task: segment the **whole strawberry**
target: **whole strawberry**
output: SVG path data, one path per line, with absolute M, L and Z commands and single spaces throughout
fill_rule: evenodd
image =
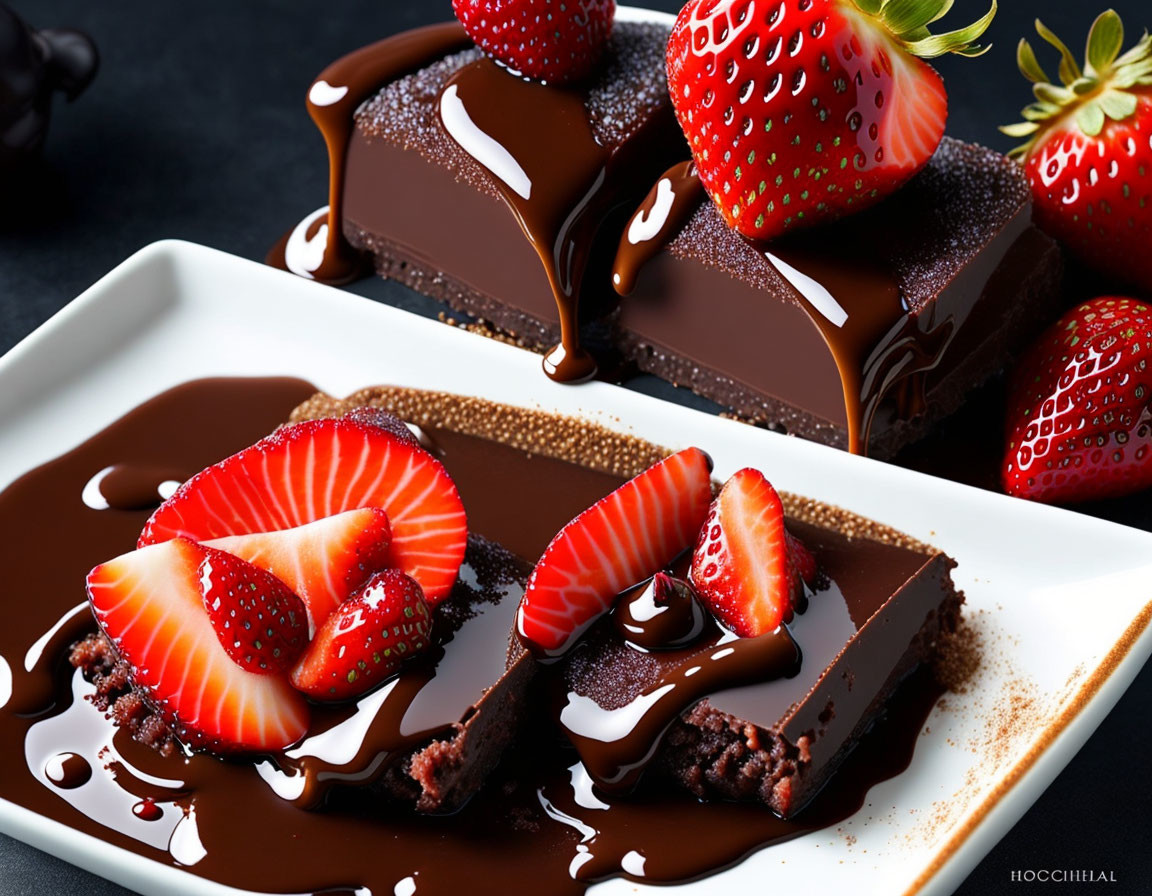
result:
M 566 0 L 560 3 L 549 0 L 453 0 L 454 12 L 473 41 L 482 49 L 516 74 L 550 83 L 561 84 L 582 80 L 591 73 L 599 59 L 611 33 L 615 14 L 615 0 Z
M 359 696 L 386 680 L 398 670 L 402 662 L 427 650 L 430 646 L 431 614 L 420 585 L 400 570 L 391 569 L 378 573 L 337 608 L 319 628 L 313 640 L 292 673 L 292 685 L 314 699 L 324 701 L 341 701 Z
M 202 597 L 213 626 L 226 652 L 242 668 L 257 674 L 283 673 L 291 667 L 304 649 L 308 634 L 308 618 L 304 602 L 277 576 L 234 555 L 205 545 L 200 545 L 203 556 L 197 575 Z
M 948 103 L 941 78 L 923 59 L 951 53 L 973 56 L 983 51 L 973 42 L 983 34 L 995 14 L 996 2 L 983 18 L 962 30 L 932 36 L 926 27 L 946 12 L 952 0 L 800 0 L 783 4 L 747 0 L 689 0 L 673 28 L 667 58 L 672 101 L 704 185 L 729 225 L 748 237 L 767 240 L 799 227 L 860 210 L 892 193 L 918 171 L 936 150 L 944 131 Z
M 1020 70 L 1032 82 L 1036 101 L 1022 111 L 1026 121 L 1000 129 L 1011 136 L 1031 138 L 1010 154 L 1022 159 L 1033 192 L 1037 222 L 1087 264 L 1145 289 L 1152 290 L 1152 124 L 1152 38 L 1146 33 L 1134 47 L 1120 56 L 1124 35 L 1120 17 L 1111 9 L 1097 17 L 1088 35 L 1085 67 L 1081 69 L 1066 46 L 1037 20 L 1038 34 L 1062 54 L 1058 72 L 1061 85 L 1052 84 L 1026 40 L 1021 40 L 1017 53 Z
M 1008 446 L 1003 468 L 1003 485 L 1009 494 L 1045 502 L 1066 503 L 1123 495 L 1152 486 L 1152 305 L 1129 298 L 1100 296 L 1073 309 L 1049 329 L 1027 353 L 1014 374 L 1008 406 Z

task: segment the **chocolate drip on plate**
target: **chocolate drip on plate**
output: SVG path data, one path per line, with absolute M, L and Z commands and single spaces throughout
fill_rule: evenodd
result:
M 699 802 L 653 779 L 625 800 L 596 797 L 595 809 L 573 783 L 574 754 L 549 732 L 527 733 L 519 750 L 471 803 L 451 817 L 420 818 L 388 805 L 372 789 L 334 788 L 323 811 L 306 811 L 268 786 L 272 761 L 225 760 L 206 754 L 162 755 L 115 726 L 88 700 L 95 688 L 67 664 L 68 645 L 96 627 L 84 601 L 84 576 L 93 565 L 132 548 L 149 510 L 92 510 L 78 497 L 96 472 L 120 462 L 139 469 L 197 470 L 250 444 L 273 429 L 315 389 L 299 380 L 206 380 L 187 384 L 149 401 L 70 453 L 27 474 L 0 493 L 0 561 L 12 579 L 28 586 L 0 596 L 9 623 L 0 629 L 0 797 L 138 855 L 238 889 L 270 893 L 296 893 L 369 888 L 373 893 L 418 892 L 505 894 L 527 882 L 541 896 L 579 896 L 592 880 L 623 874 L 646 882 L 686 880 L 721 869 L 755 850 L 842 820 L 860 808 L 869 787 L 906 767 L 923 722 L 940 691 L 924 676 L 889 705 L 888 719 L 859 747 L 836 781 L 795 821 L 782 821 L 762 806 Z M 573 516 L 621 481 L 487 440 L 430 428 L 465 501 L 474 530 L 499 540 L 516 540 L 525 554 L 541 551 L 557 528 L 557 515 Z M 439 677 L 425 686 L 400 716 L 399 737 L 437 730 L 446 717 L 412 710 L 447 706 L 433 691 Z M 458 642 L 448 641 L 441 659 L 479 670 Z M 484 591 L 488 577 L 465 572 L 466 585 Z M 64 752 L 78 755 L 91 773 L 71 758 L 49 769 L 50 761 Z M 486 614 L 462 624 L 498 627 Z M 504 663 L 503 641 L 485 662 Z M 376 735 L 345 741 L 351 752 Z M 514 489 L 534 475 L 530 488 Z M 480 565 L 469 551 L 470 570 Z

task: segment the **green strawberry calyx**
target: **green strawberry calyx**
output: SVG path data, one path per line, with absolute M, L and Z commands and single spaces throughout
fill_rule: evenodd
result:
M 1133 47 L 1121 55 L 1124 38 L 1123 24 L 1118 14 L 1110 8 L 1099 15 L 1091 26 L 1086 43 L 1085 63 L 1082 69 L 1066 45 L 1037 18 L 1035 26 L 1040 37 L 1055 48 L 1061 55 L 1058 71 L 1060 84 L 1054 84 L 1039 63 L 1032 47 L 1026 39 L 1021 39 L 1017 51 L 1017 60 L 1020 71 L 1032 83 L 1035 100 L 1021 111 L 1025 121 L 1001 127 L 1001 131 L 1009 136 L 1029 139 L 1009 153 L 1010 157 L 1021 158 L 1027 156 L 1043 133 L 1058 120 L 1069 116 L 1087 137 L 1098 137 L 1108 121 L 1122 121 L 1136 113 L 1138 97 L 1134 89 L 1152 86 L 1152 36 L 1146 31 Z
M 963 28 L 940 34 L 933 34 L 927 27 L 941 18 L 952 8 L 954 0 L 852 0 L 853 5 L 863 13 L 877 20 L 903 49 L 916 57 L 927 59 L 949 54 L 973 57 L 981 55 L 991 47 L 976 43 L 990 25 L 997 11 L 997 0 L 993 0 L 989 11 L 978 20 Z

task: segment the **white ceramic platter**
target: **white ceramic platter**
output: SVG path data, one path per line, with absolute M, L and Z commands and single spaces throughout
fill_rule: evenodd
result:
M 696 444 L 713 454 L 720 478 L 748 464 L 766 470 L 778 487 L 835 503 L 931 542 L 960 561 L 955 580 L 968 594 L 967 614 L 985 641 L 984 663 L 965 694 L 950 695 L 928 720 L 909 770 L 872 790 L 865 809 L 843 825 L 761 851 L 725 873 L 670 891 L 679 894 L 785 891 L 948 894 L 1053 780 L 1120 697 L 1152 650 L 1150 591 L 1152 535 L 1072 513 L 999 496 L 675 406 L 603 383 L 564 387 L 547 380 L 532 354 L 209 249 L 165 241 L 150 246 L 116 269 L 0 360 L 0 485 L 71 448 L 165 388 L 202 376 L 293 375 L 338 395 L 380 382 L 444 390 L 583 416 L 673 448 Z M 196 896 L 234 892 L 180 870 L 152 862 L 0 800 L 0 830 L 144 894 Z M 614 880 L 593 889 L 598 896 L 636 892 L 631 881 Z

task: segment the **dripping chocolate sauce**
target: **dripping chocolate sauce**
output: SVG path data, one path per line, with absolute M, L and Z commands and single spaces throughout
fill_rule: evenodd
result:
M 923 330 L 909 312 L 894 274 L 876 261 L 876 254 L 856 236 L 838 240 L 833 231 L 837 225 L 825 225 L 818 240 L 801 237 L 766 243 L 745 238 L 783 278 L 830 348 L 843 382 L 850 452 L 866 454 L 873 419 L 885 397 L 895 396 L 900 417 L 912 418 L 925 410 L 924 377 L 940 363 L 955 331 L 949 319 Z M 668 170 L 646 197 L 622 236 L 613 272 L 613 282 L 618 292 L 626 297 L 634 288 L 641 270 L 678 235 L 707 194 L 693 163 L 683 163 Z M 832 256 L 820 247 L 823 240 L 837 246 L 837 254 Z
M 597 363 L 580 344 L 578 303 L 591 244 L 607 208 L 615 204 L 609 174 L 611 154 L 595 140 L 582 95 L 573 89 L 546 86 L 517 78 L 485 57 L 465 67 L 448 80 L 440 97 L 440 118 L 450 136 L 468 153 L 496 177 L 497 187 L 542 261 L 557 305 L 562 342 L 545 356 L 544 369 L 551 378 L 564 382 L 579 382 L 593 377 Z
M 342 57 L 324 70 L 310 88 L 306 103 L 308 111 L 324 139 L 329 157 L 329 204 L 307 217 L 275 245 L 266 258 L 269 265 L 330 285 L 342 285 L 371 274 L 371 267 L 365 256 L 348 243 L 343 234 L 343 213 L 347 150 L 355 125 L 355 110 L 383 85 L 416 70 L 454 51 L 472 45 L 460 24 L 453 22 L 416 29 L 382 40 Z
M 756 850 L 844 820 L 864 804 L 868 788 L 904 769 L 939 690 L 927 674 L 909 679 L 889 706 L 889 713 L 846 761 L 835 781 L 794 821 L 782 821 L 760 806 L 699 802 L 646 779 L 627 801 L 593 796 L 575 755 L 552 731 L 530 731 L 481 794 L 454 816 L 428 818 L 391 808 L 362 788 L 336 788 L 321 811 L 310 811 L 276 795 L 255 764 L 201 754 L 166 758 L 112 725 L 86 698 L 93 688 L 67 664 L 68 645 L 95 628 L 83 598 L 83 578 L 91 566 L 132 548 L 149 510 L 90 507 L 80 496 L 95 474 L 117 464 L 150 471 L 199 470 L 266 435 L 315 389 L 304 381 L 284 379 L 217 379 L 191 382 L 152 399 L 66 455 L 26 474 L 0 494 L 0 522 L 8 536 L 0 545 L 0 561 L 15 579 L 30 584 L 0 630 L 0 657 L 11 676 L 11 690 L 0 707 L 0 752 L 8 764 L 0 780 L 0 797 L 136 854 L 230 886 L 267 893 L 410 889 L 426 893 L 508 893 L 530 881 L 533 893 L 580 895 L 591 881 L 629 872 L 650 883 L 686 880 L 724 868 Z M 570 464 L 454 433 L 433 431 L 477 531 L 526 555 L 541 551 L 557 528 L 556 517 L 584 508 L 619 481 Z M 520 473 L 551 485 L 544 496 L 516 491 Z M 642 870 L 627 858 L 644 856 Z

